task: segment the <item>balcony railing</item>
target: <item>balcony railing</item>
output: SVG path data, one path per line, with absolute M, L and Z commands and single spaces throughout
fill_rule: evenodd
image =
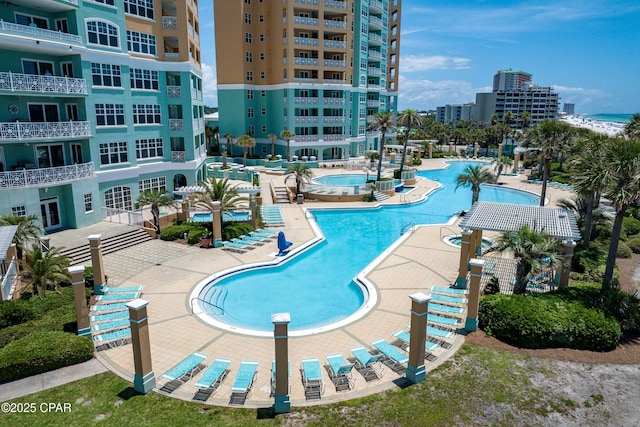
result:
M 332 67 L 345 68 L 346 66 L 346 61 L 338 60 L 324 60 L 323 63 L 325 67 Z
M 296 16 L 294 18 L 294 23 L 298 25 L 314 26 L 318 26 L 318 20 L 317 18 L 313 18 Z
M 185 151 L 171 151 L 171 161 L 174 162 L 185 162 Z
M 317 67 L 318 65 L 318 59 L 316 58 L 305 58 L 298 57 L 294 58 L 294 64 L 297 65 L 313 66 Z
M 373 33 L 369 33 L 369 37 L 368 40 L 377 44 L 386 44 L 386 37 Z
M 295 140 L 297 142 L 317 142 L 318 140 L 318 135 L 296 135 Z
M 162 19 L 163 25 L 163 29 L 172 29 L 174 30 L 178 28 L 177 21 L 177 17 L 175 16 L 163 16 Z
M 11 300 L 13 296 L 17 282 L 18 273 L 17 268 L 17 262 L 14 256 L 9 262 L 9 264 L 5 271 L 2 271 L 0 275 L 1 281 L 1 289 L 2 295 L 1 300 Z
M 325 0 L 324 3 L 325 7 L 331 8 L 342 9 L 347 9 L 347 2 L 343 1 Z
M 294 103 L 297 104 L 307 104 L 305 105 L 314 104 L 318 104 L 318 98 L 316 97 L 295 97 L 294 99 Z
M 333 84 L 341 84 L 346 83 L 346 79 L 329 79 L 325 78 L 324 81 L 324 83 Z
M 193 87 L 191 87 L 191 95 L 193 100 L 202 100 L 202 91 L 197 89 Z
M 179 53 L 177 52 L 165 52 L 165 59 L 179 59 Z
M 34 140 L 45 139 L 66 138 L 91 137 L 90 121 L 71 121 L 69 122 L 6 122 L 0 123 L 0 140 Z
M 342 21 L 326 20 L 324 20 L 324 27 L 331 28 L 341 29 L 345 29 L 346 27 L 346 22 Z
M 66 94 L 87 94 L 86 79 L 63 77 L 37 75 L 31 74 L 20 74 L 9 72 L 0 72 L 0 91 L 21 92 L 53 93 Z
M 347 47 L 347 43 L 344 41 L 328 40 L 324 40 L 323 45 L 327 48 L 338 48 L 343 49 Z
M 322 119 L 326 123 L 344 123 L 345 121 L 345 117 L 343 116 L 326 116 Z
M 42 185 L 65 182 L 74 181 L 95 176 L 95 167 L 93 162 L 78 164 L 65 166 L 35 169 L 26 169 L 18 171 L 0 172 L 0 188 L 15 188 Z
M 294 44 L 299 45 L 314 46 L 318 46 L 319 43 L 317 38 L 296 37 L 294 37 Z
M 345 98 L 324 98 L 323 103 L 326 105 L 344 105 L 345 103 Z
M 346 139 L 344 134 L 325 134 L 323 138 L 324 141 L 338 141 Z
M 295 123 L 302 123 L 313 124 L 318 123 L 318 117 L 316 116 L 296 116 L 294 120 Z
M 318 78 L 300 77 L 294 77 L 294 81 L 311 83 L 315 83 L 319 82 L 319 80 Z
M 367 70 L 367 74 L 372 75 L 381 75 L 381 69 L 373 67 L 369 67 Z
M 374 26 L 381 27 L 385 27 L 387 26 L 385 22 L 381 19 L 374 16 L 370 16 L 369 19 L 369 24 Z
M 181 87 L 179 86 L 167 86 L 167 96 L 170 98 L 179 98 L 182 96 L 181 93 Z
M 384 58 L 382 53 L 378 51 L 373 50 L 369 50 L 368 54 L 368 58 L 370 59 L 373 58 L 378 59 L 382 59 Z
M 379 107 L 380 105 L 380 101 L 378 100 L 368 100 L 367 103 L 367 107 Z
M 318 0 L 294 0 L 294 3 L 300 4 L 317 5 L 318 5 Z
M 175 131 L 179 131 L 183 130 L 183 119 L 169 119 L 169 124 L 170 130 Z
M 25 34 L 31 36 L 35 41 L 46 40 L 63 41 L 66 43 L 81 44 L 83 39 L 78 35 L 66 33 L 59 31 L 55 31 L 7 22 L 0 20 L 0 31 L 6 31 L 23 35 Z
M 389 8 L 380 1 L 376 0 L 370 0 L 369 5 L 370 5 L 370 9 L 376 9 L 379 11 L 387 11 L 388 9 Z

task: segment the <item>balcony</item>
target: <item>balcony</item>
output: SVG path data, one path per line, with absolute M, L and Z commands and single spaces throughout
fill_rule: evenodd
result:
M 0 123 L 0 140 L 9 141 L 21 141 L 69 138 L 83 138 L 92 136 L 90 128 L 90 122 L 86 121 L 71 121 L 67 122 L 6 122 Z
M 191 87 L 191 96 L 193 100 L 197 100 L 202 101 L 203 97 L 202 91 L 197 89 L 193 87 Z
M 328 28 L 341 29 L 346 29 L 346 22 L 342 21 L 326 20 L 324 20 L 324 27 Z
M 318 59 L 314 58 L 306 58 L 296 57 L 294 60 L 294 64 L 296 65 L 311 66 L 317 67 L 318 65 Z
M 381 19 L 377 17 L 373 16 L 369 16 L 369 27 L 372 28 L 372 27 L 378 29 L 386 28 L 387 24 Z
M 179 86 L 167 86 L 167 96 L 170 98 L 179 98 L 182 96 L 181 91 L 181 87 Z
M 171 162 L 181 162 L 181 163 L 185 162 L 185 151 L 171 151 Z
M 4 189 L 9 188 L 18 188 L 76 181 L 82 179 L 95 177 L 95 167 L 93 162 L 78 164 L 65 166 L 35 169 L 25 169 L 18 171 L 0 172 L 0 188 Z
M 347 45 L 348 44 L 344 41 L 328 40 L 324 40 L 322 45 L 326 48 L 333 48 L 346 49 Z
M 369 4 L 370 10 L 374 13 L 381 13 L 388 10 L 388 6 L 382 3 L 381 1 L 377 0 L 370 0 Z
M 379 107 L 381 103 L 380 104 L 380 100 L 367 100 L 367 107 Z
M 298 82 L 311 83 L 318 83 L 319 81 L 319 79 L 318 78 L 300 77 L 294 77 L 294 81 Z
M 294 3 L 299 4 L 316 5 L 317 7 L 318 3 L 318 0 L 294 0 Z
M 325 67 L 344 68 L 346 67 L 346 61 L 338 60 L 324 60 L 323 63 Z
M 374 75 L 378 76 L 382 74 L 381 70 L 380 68 L 372 67 L 368 67 L 367 72 L 368 75 Z
M 318 103 L 318 98 L 316 97 L 295 97 L 294 100 L 294 104 L 309 105 L 319 104 Z
M 329 79 L 325 78 L 323 81 L 324 83 L 329 84 L 342 84 L 346 83 L 346 79 Z
M 318 122 L 318 117 L 316 116 L 296 116 L 293 121 L 297 124 L 317 124 Z
M 345 98 L 324 98 L 323 102 L 325 106 L 326 105 L 344 105 L 345 103 Z
M 369 33 L 369 39 L 368 37 L 369 45 L 381 45 L 386 44 L 387 40 L 388 39 L 384 36 L 379 35 L 374 33 Z
M 326 116 L 323 118 L 323 122 L 326 123 L 345 123 L 345 117 L 343 116 Z
M 294 24 L 299 25 L 309 26 L 313 26 L 317 27 L 318 25 L 318 20 L 317 18 L 313 18 L 296 16 L 294 18 Z
M 163 29 L 177 30 L 178 26 L 177 21 L 177 17 L 175 16 L 163 16 L 162 19 L 163 25 Z
M 297 45 L 314 46 L 318 46 L 319 44 L 318 39 L 316 38 L 296 37 L 294 37 L 294 44 Z
M 10 72 L 0 72 L 0 91 L 5 92 L 30 92 L 52 94 L 52 93 L 61 94 L 78 94 L 87 95 L 87 87 L 85 79 L 27 74 L 18 74 Z
M 171 119 L 170 117 L 169 122 L 169 127 L 171 131 L 182 131 L 184 126 L 183 123 L 183 119 Z
M 42 41 L 55 41 L 67 43 L 71 43 L 77 45 L 82 45 L 82 38 L 78 35 L 66 33 L 60 31 L 56 31 L 12 23 L 7 22 L 0 20 L 0 30 L 4 33 L 21 35 L 22 36 L 26 35 L 33 39 L 38 44 Z
M 323 138 L 324 141 L 340 141 L 345 139 L 345 135 L 343 134 L 325 134 Z
M 378 61 L 383 59 L 384 57 L 382 53 L 382 52 L 377 51 L 373 50 L 369 50 L 368 55 L 368 59 L 371 60 L 376 60 Z
M 179 52 L 165 52 L 164 57 L 165 55 L 165 59 L 179 59 Z
M 296 135 L 295 140 L 295 142 L 317 142 L 318 140 L 318 135 Z
M 348 2 L 344 1 L 325 0 L 324 3 L 325 7 L 329 8 L 340 9 L 347 9 L 347 3 Z

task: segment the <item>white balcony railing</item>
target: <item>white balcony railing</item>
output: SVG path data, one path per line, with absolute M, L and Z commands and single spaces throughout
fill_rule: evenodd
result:
M 296 37 L 294 37 L 294 44 L 299 45 L 314 46 L 318 46 L 319 42 L 317 38 Z
M 369 24 L 374 26 L 381 27 L 386 27 L 386 26 L 385 22 L 381 19 L 374 16 L 370 16 L 369 19 Z
M 14 256 L 10 261 L 5 273 L 0 275 L 2 280 L 1 285 L 2 298 L 0 299 L 4 301 L 12 299 L 15 289 L 17 282 L 18 275 L 16 258 Z
M 324 40 L 323 45 L 324 47 L 329 48 L 338 48 L 343 49 L 347 47 L 347 43 L 344 41 L 328 40 Z
M 345 139 L 345 135 L 341 134 L 325 134 L 323 138 L 325 142 L 326 141 L 338 141 L 343 140 Z
M 312 104 L 318 104 L 318 98 L 316 97 L 295 97 L 294 99 L 294 103 L 297 104 L 303 104 L 307 105 Z
M 163 29 L 170 29 L 174 30 L 178 28 L 177 20 L 177 16 L 163 16 L 162 19 L 163 25 Z
M 174 162 L 185 162 L 185 151 L 171 151 L 171 161 Z
M 322 102 L 326 105 L 344 105 L 345 103 L 345 98 L 324 98 Z
M 367 103 L 367 107 L 379 107 L 380 105 L 380 101 L 378 100 L 368 100 Z
M 369 42 L 373 42 L 377 44 L 386 44 L 386 37 L 382 36 L 379 35 L 374 33 L 370 33 L 368 38 Z
M 344 123 L 345 121 L 345 117 L 343 116 L 326 116 L 322 119 L 326 123 Z
M 179 131 L 183 130 L 183 119 L 169 119 L 169 124 L 171 132 L 172 131 Z
M 388 9 L 389 8 L 380 1 L 376 0 L 370 0 L 369 5 L 371 10 L 372 9 L 376 9 L 379 11 L 387 11 Z
M 91 136 L 90 122 L 86 121 L 71 121 L 69 122 L 6 122 L 0 123 L 0 140 L 30 140 L 47 139 L 66 138 L 89 137 Z
M 294 60 L 294 64 L 297 65 L 312 66 L 317 67 L 318 65 L 318 59 L 316 58 L 306 58 L 296 57 Z
M 23 35 L 25 34 L 30 36 L 37 41 L 44 40 L 64 41 L 78 45 L 82 43 L 82 38 L 78 35 L 66 33 L 59 31 L 50 30 L 7 22 L 0 20 L 0 31 L 6 31 Z
M 53 93 L 66 94 L 87 94 L 87 87 L 85 79 L 64 77 L 37 75 L 33 74 L 20 74 L 9 72 L 0 72 L 0 91 L 21 92 Z
M 382 59 L 384 58 L 382 52 L 377 51 L 373 50 L 369 50 L 368 55 L 369 59 L 373 58 Z
M 298 25 L 314 26 L 318 26 L 318 20 L 317 18 L 313 18 L 296 16 L 294 18 L 294 23 Z
M 300 123 L 313 124 L 318 123 L 318 117 L 316 116 L 296 116 L 294 120 L 295 123 L 302 124 Z
M 165 59 L 178 59 L 179 57 L 179 53 L 177 52 L 165 52 Z
M 324 3 L 325 7 L 331 8 L 342 9 L 347 9 L 347 3 L 348 2 L 344 1 L 325 0 Z
M 373 67 L 369 67 L 367 70 L 367 74 L 372 75 L 381 75 L 381 69 Z
M 179 86 L 167 86 L 167 96 L 170 98 L 179 98 L 182 96 L 181 93 L 181 87 Z
M 315 83 L 319 82 L 319 80 L 318 78 L 300 77 L 294 77 L 294 81 L 300 82 Z
M 14 188 L 34 186 L 65 182 L 74 181 L 95 176 L 95 167 L 93 162 L 78 164 L 65 166 L 35 169 L 27 169 L 16 171 L 0 172 L 0 188 Z
M 342 21 L 326 20 L 324 20 L 324 27 L 331 28 L 341 29 L 345 29 L 346 27 L 346 22 Z
M 338 60 L 324 60 L 323 63 L 325 67 L 330 67 L 345 68 L 346 66 L 346 61 Z
M 294 0 L 294 3 L 300 4 L 317 5 L 318 5 L 318 0 Z
M 346 83 L 346 79 L 326 79 L 325 77 L 324 82 L 324 83 L 333 84 L 341 84 Z
M 295 140 L 297 142 L 317 142 L 318 140 L 318 135 L 296 135 Z

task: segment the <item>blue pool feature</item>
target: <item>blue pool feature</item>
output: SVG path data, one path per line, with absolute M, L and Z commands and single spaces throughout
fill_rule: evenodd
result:
M 250 221 L 250 213 L 247 211 L 232 211 L 228 212 L 223 212 L 223 221 Z M 212 213 L 194 213 L 191 218 L 191 222 L 212 222 Z
M 367 174 L 335 174 L 333 175 L 327 175 L 319 177 L 313 178 L 313 183 L 319 184 L 327 186 L 349 186 L 362 185 L 366 184 Z M 370 174 L 370 179 L 375 179 L 375 174 Z
M 444 224 L 457 212 L 471 208 L 471 189 L 460 187 L 455 191 L 457 177 L 467 166 L 478 162 L 455 162 L 451 163 L 448 169 L 421 171 L 417 175 L 442 183 L 442 187 L 420 203 L 392 205 L 376 208 L 346 209 L 315 209 L 309 210 L 326 239 L 276 266 L 243 266 L 241 271 L 228 271 L 212 276 L 195 289 L 191 299 L 205 300 L 214 298 L 216 302 L 198 303 L 199 310 L 204 311 L 203 320 L 221 327 L 241 333 L 268 336 L 272 333 L 271 313 L 289 312 L 291 316 L 290 331 L 293 335 L 314 333 L 320 328 L 328 330 L 350 320 L 366 304 L 369 297 L 367 290 L 352 279 L 401 236 L 403 227 L 412 222 L 416 224 Z M 479 200 L 488 201 L 537 205 L 539 200 L 536 195 L 522 191 L 492 186 L 482 186 Z
M 455 236 L 449 236 L 444 238 L 445 243 L 447 243 L 457 247 L 460 247 L 462 243 L 462 237 L 459 235 Z M 482 240 L 482 250 L 488 249 L 488 248 L 492 246 L 492 241 L 488 239 L 484 238 Z

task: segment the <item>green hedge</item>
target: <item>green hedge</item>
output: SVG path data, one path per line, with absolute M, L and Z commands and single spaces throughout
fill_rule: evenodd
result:
M 634 253 L 640 253 L 640 234 L 637 234 L 631 237 L 625 242 L 633 252 Z
M 621 336 L 620 326 L 616 318 L 606 317 L 602 310 L 587 307 L 581 302 L 550 294 L 537 296 L 525 295 L 508 295 L 499 294 L 484 296 L 480 302 L 479 325 L 486 333 L 511 344 L 527 348 L 550 348 L 559 347 L 597 351 L 607 351 L 615 349 Z
M 4 301 L 0 303 L 0 330 L 15 325 L 31 320 L 35 319 L 37 315 L 36 311 L 31 307 L 27 301 L 19 300 L 14 301 Z
M 51 310 L 42 317 L 19 324 L 13 325 L 0 330 L 0 348 L 7 346 L 12 342 L 27 336 L 36 331 L 55 331 L 75 333 L 77 330 L 77 322 L 75 310 L 75 305 L 71 303 L 55 309 Z
M 182 239 L 185 233 L 187 233 L 189 237 L 189 243 L 192 244 L 198 241 L 191 242 L 191 238 L 197 236 L 198 240 L 203 230 L 205 229 L 204 224 L 197 223 L 184 223 L 180 225 L 169 226 L 162 230 L 160 238 L 166 241 L 172 241 Z
M 90 338 L 57 331 L 37 331 L 11 343 L 0 350 L 0 382 L 11 381 L 90 360 L 93 356 L 94 348 Z
M 622 226 L 624 231 L 627 236 L 631 236 L 640 233 L 640 220 L 630 217 L 624 217 L 623 220 Z
M 627 243 L 623 241 L 619 241 L 617 250 L 616 254 L 616 258 L 631 258 L 633 253 L 631 248 L 627 245 Z
M 230 221 L 228 222 L 224 222 L 223 226 L 222 235 L 223 240 L 226 241 L 248 234 L 254 230 L 251 224 L 243 222 L 236 222 Z

